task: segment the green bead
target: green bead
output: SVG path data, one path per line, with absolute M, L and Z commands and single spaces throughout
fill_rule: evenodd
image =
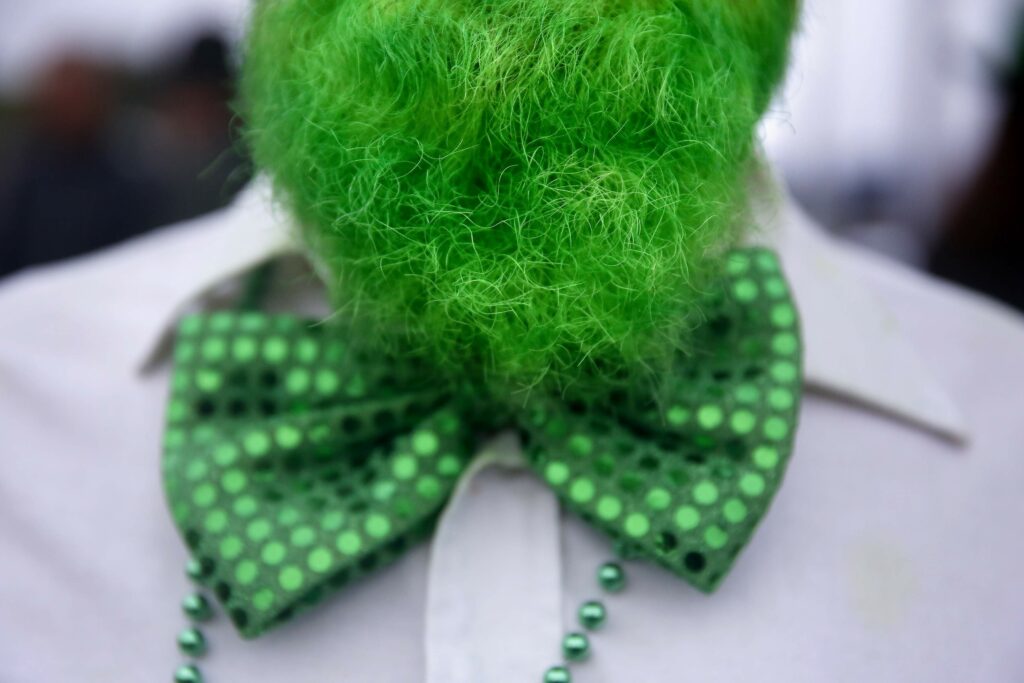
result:
M 208 600 L 202 594 L 193 594 L 186 597 L 182 603 L 182 608 L 187 617 L 195 621 L 205 621 L 211 618 L 212 614 L 212 608 Z
M 569 633 L 563 640 L 563 652 L 566 658 L 570 661 L 582 661 L 589 655 L 590 647 L 589 639 L 585 634 L 579 633 Z
M 607 615 L 604 605 L 598 601 L 588 601 L 581 606 L 578 613 L 580 624 L 589 630 L 599 629 L 604 624 Z
M 174 683 L 203 683 L 203 677 L 199 670 L 194 665 L 186 665 L 178 668 L 174 675 Z
M 547 670 L 544 676 L 544 683 L 571 683 L 572 678 L 568 669 L 562 666 L 554 666 Z
M 206 572 L 201 562 L 193 558 L 189 560 L 186 565 L 186 574 L 193 582 L 200 582 L 204 580 Z
M 179 649 L 185 654 L 191 656 L 201 656 L 206 652 L 207 648 L 206 640 L 202 632 L 195 628 L 187 628 L 180 632 L 178 636 L 178 641 Z
M 612 562 L 602 564 L 598 571 L 598 581 L 602 588 L 607 591 L 613 593 L 620 592 L 625 587 L 626 579 L 625 573 L 622 567 L 618 563 Z

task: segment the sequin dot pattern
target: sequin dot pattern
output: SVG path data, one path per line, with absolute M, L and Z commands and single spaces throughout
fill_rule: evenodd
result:
M 215 594 L 242 635 L 254 636 L 315 602 L 325 590 L 339 587 L 390 561 L 427 532 L 467 462 L 469 427 L 453 410 L 441 408 L 445 393 L 427 384 L 416 364 L 380 363 L 350 352 L 339 340 L 290 317 L 225 313 L 187 318 L 181 325 L 165 441 L 164 480 L 173 516 L 193 554 L 196 578 Z M 381 432 L 396 436 L 385 445 L 380 442 Z
M 514 412 L 485 393 L 452 388 L 433 375 L 422 359 L 356 352 L 337 329 L 288 316 L 225 312 L 185 318 L 179 327 L 163 459 L 165 489 L 172 514 L 194 558 L 188 572 L 216 597 L 243 636 L 253 637 L 307 609 L 329 593 L 391 561 L 429 532 L 472 456 L 479 436 L 492 428 L 516 428 L 523 436 L 527 460 L 569 509 L 608 535 L 625 556 L 651 560 L 708 592 L 720 582 L 765 513 L 781 481 L 791 451 L 801 390 L 801 348 L 797 315 L 775 256 L 765 250 L 747 249 L 730 254 L 726 277 L 708 294 L 708 321 L 697 330 L 692 355 L 680 355 L 657 396 L 637 386 L 588 403 L 538 395 Z
M 730 255 L 725 285 L 711 295 L 714 314 L 698 331 L 695 355 L 679 358 L 673 381 L 662 397 L 621 391 L 612 405 L 565 405 L 554 402 L 536 402 L 527 429 L 528 459 L 568 507 L 611 537 L 626 556 L 648 557 L 706 592 L 716 588 L 765 513 L 783 476 L 792 446 L 801 389 L 801 350 L 797 316 L 776 257 L 766 250 L 743 250 Z M 638 432 L 651 438 L 637 439 Z

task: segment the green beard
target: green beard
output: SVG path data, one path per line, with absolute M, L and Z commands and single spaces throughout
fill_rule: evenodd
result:
M 627 377 L 658 370 L 687 345 L 688 331 L 698 324 L 704 283 L 720 269 L 720 255 L 739 238 L 744 205 L 743 178 L 751 160 L 755 127 L 784 68 L 788 42 L 797 13 L 796 0 L 441 0 L 261 0 L 255 8 L 242 87 L 248 139 L 258 164 L 269 173 L 280 196 L 299 220 L 304 238 L 323 265 L 340 312 L 363 329 L 362 338 L 378 346 L 411 342 L 444 371 L 480 374 L 508 389 L 540 385 L 563 390 L 583 377 Z

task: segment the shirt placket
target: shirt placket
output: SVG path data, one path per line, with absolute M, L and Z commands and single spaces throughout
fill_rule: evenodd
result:
M 501 683 L 536 679 L 557 656 L 561 631 L 562 577 L 558 499 L 525 467 L 515 435 L 506 433 L 484 448 L 462 480 L 441 519 L 432 543 L 428 585 L 425 643 L 427 683 Z

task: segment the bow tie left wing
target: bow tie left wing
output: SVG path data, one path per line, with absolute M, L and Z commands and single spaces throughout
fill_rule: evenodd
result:
M 351 352 L 339 338 L 294 317 L 220 313 L 183 320 L 176 347 L 163 462 L 164 489 L 176 524 L 203 570 L 204 578 L 244 637 L 253 637 L 311 605 L 327 593 L 399 556 L 408 545 L 428 533 L 471 454 L 471 429 L 452 406 L 446 391 L 425 384 L 420 368 L 386 357 L 365 357 Z
M 571 510 L 611 537 L 624 553 L 652 560 L 707 592 L 718 585 L 752 535 L 780 485 L 792 448 L 801 391 L 801 346 L 795 310 L 775 256 L 764 249 L 734 251 L 728 262 L 728 277 L 708 296 L 708 321 L 698 330 L 694 355 L 679 357 L 662 393 L 656 396 L 637 391 L 615 394 L 599 405 L 566 404 L 553 400 L 538 399 L 525 411 L 521 426 L 526 438 L 528 460 Z

